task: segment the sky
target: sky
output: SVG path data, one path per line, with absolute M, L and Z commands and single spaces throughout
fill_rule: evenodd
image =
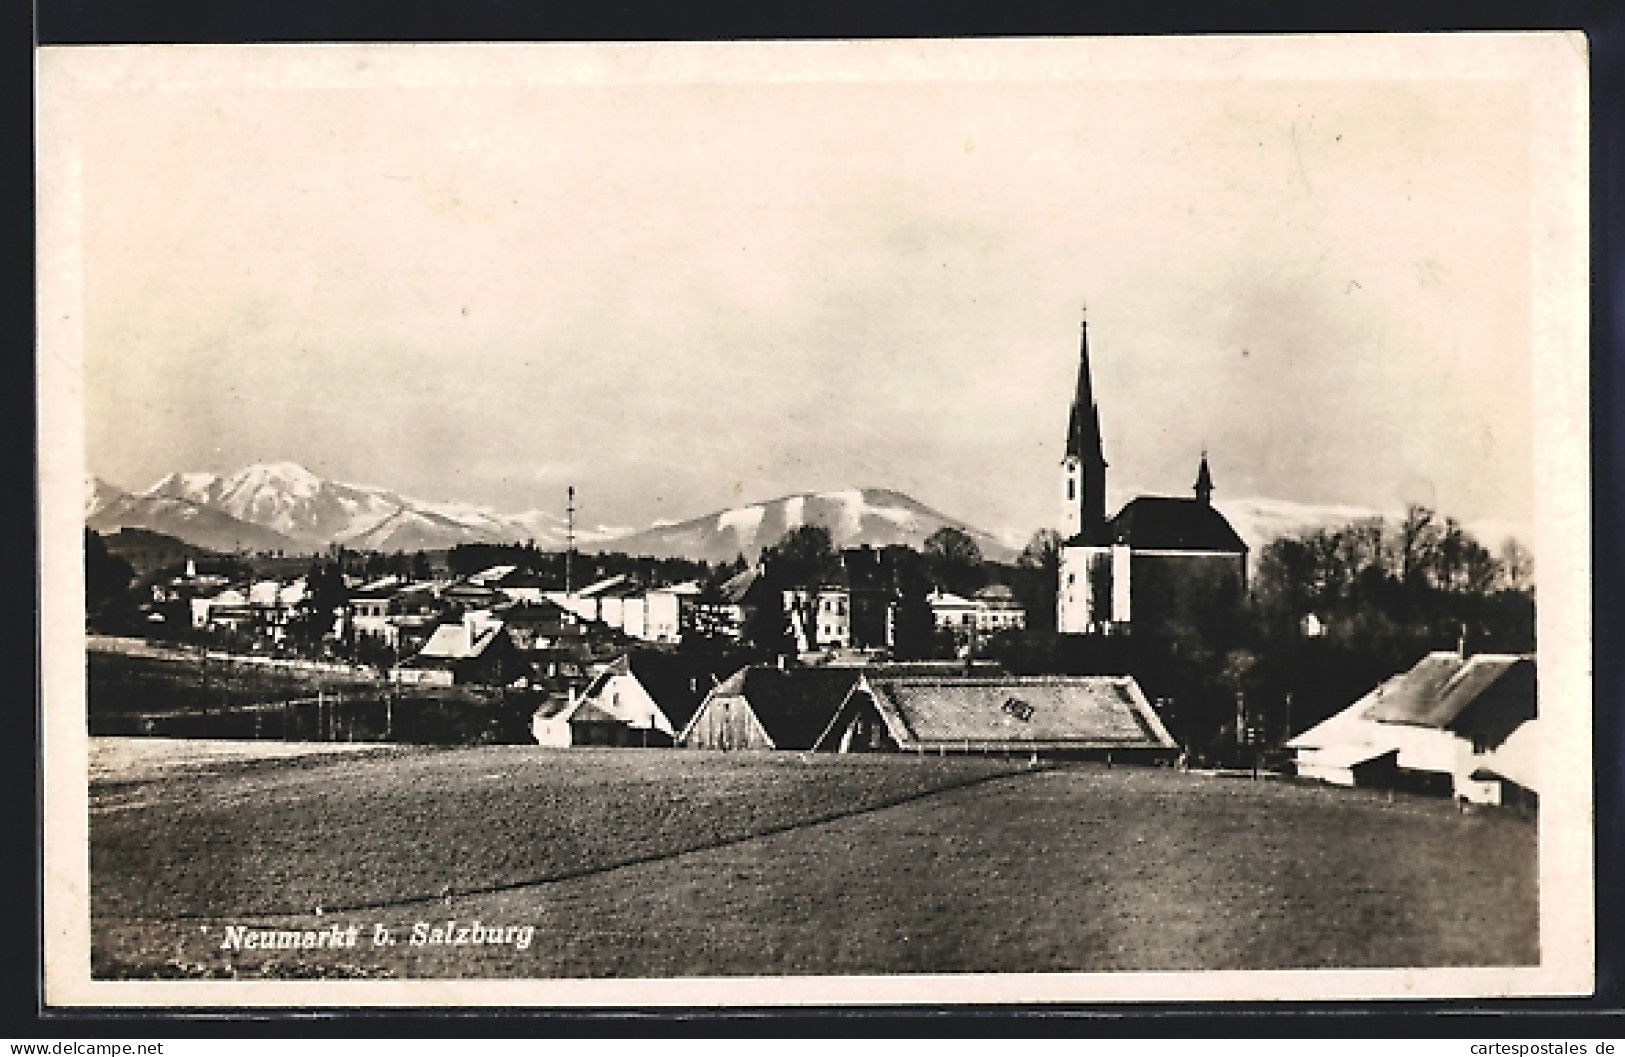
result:
M 1013 539 L 1059 520 L 1059 471 L 1085 305 L 1113 507 L 1140 493 L 1188 494 L 1205 449 L 1220 498 L 1261 497 L 1392 510 L 1417 500 L 1468 522 L 1532 523 L 1530 96 L 1520 80 L 1306 78 L 1070 76 L 665 80 L 631 62 L 574 82 L 526 75 L 548 56 L 513 49 L 484 64 L 468 53 L 420 78 L 410 55 L 331 49 L 311 73 L 288 51 L 204 62 L 168 55 L 186 75 L 105 80 L 80 105 L 86 459 L 91 473 L 136 490 L 175 470 L 231 472 L 251 462 L 292 460 L 328 477 L 516 511 L 557 507 L 574 484 L 583 523 L 635 527 L 798 491 L 884 486 Z

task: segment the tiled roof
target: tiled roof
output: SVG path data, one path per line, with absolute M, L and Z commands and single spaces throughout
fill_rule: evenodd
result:
M 1172 749 L 1177 747 L 1131 676 L 1100 677 L 906 678 L 867 677 L 865 681 L 895 740 L 904 748 L 938 745 L 1023 745 L 1083 748 L 1147 748 Z

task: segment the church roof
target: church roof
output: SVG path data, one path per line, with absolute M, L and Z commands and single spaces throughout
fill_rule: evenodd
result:
M 1127 544 L 1134 550 L 1186 550 L 1245 553 L 1248 547 L 1216 508 L 1195 499 L 1143 496 L 1130 501 L 1112 521 L 1112 541 Z

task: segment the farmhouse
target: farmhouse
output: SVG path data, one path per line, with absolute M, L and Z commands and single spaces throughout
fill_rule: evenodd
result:
M 419 653 L 390 671 L 391 682 L 439 685 L 470 684 L 505 685 L 523 673 L 526 666 L 501 621 L 490 618 L 489 614 L 472 613 L 461 621 L 443 624 L 437 628 Z
M 834 717 L 814 742 L 816 750 L 837 752 L 908 751 L 931 753 L 1015 753 L 1047 756 L 1104 757 L 1148 761 L 1172 758 L 1178 747 L 1132 677 L 897 677 L 864 673 L 847 694 Z
M 1534 765 L 1537 736 L 1534 658 L 1528 656 L 1483 654 L 1465 658 L 1455 652 L 1434 652 L 1411 669 L 1389 679 L 1342 711 L 1288 741 L 1298 775 L 1343 786 L 1388 786 L 1454 796 L 1476 803 L 1529 802 L 1540 788 Z
M 677 740 L 683 747 L 722 750 L 751 749 L 810 750 L 834 717 L 861 670 L 852 668 L 785 668 L 762 665 L 744 668 L 710 690 Z
M 581 696 L 581 700 L 591 705 L 593 710 L 627 726 L 633 732 L 631 744 L 670 745 L 693 717 L 701 702 L 717 683 L 710 671 L 686 657 L 639 649 L 619 657 L 594 677 Z

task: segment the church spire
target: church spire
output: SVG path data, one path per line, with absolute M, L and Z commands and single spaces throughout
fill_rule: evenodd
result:
M 1079 369 L 1069 425 L 1066 455 L 1090 465 L 1105 466 L 1099 423 L 1098 408 L 1093 397 L 1088 345 L 1087 322 L 1086 317 L 1081 324 L 1081 344 Z
M 1201 458 L 1198 475 L 1194 488 L 1197 500 L 1203 504 L 1208 506 L 1213 490 L 1213 485 L 1208 463 L 1206 450 L 1204 450 Z
M 1086 317 L 1081 324 L 1080 359 L 1075 393 L 1071 408 L 1063 467 L 1064 493 L 1062 532 L 1066 539 L 1086 532 L 1100 532 L 1106 530 L 1105 497 L 1105 475 L 1107 464 L 1103 454 L 1098 408 L 1093 396 L 1088 345 Z

